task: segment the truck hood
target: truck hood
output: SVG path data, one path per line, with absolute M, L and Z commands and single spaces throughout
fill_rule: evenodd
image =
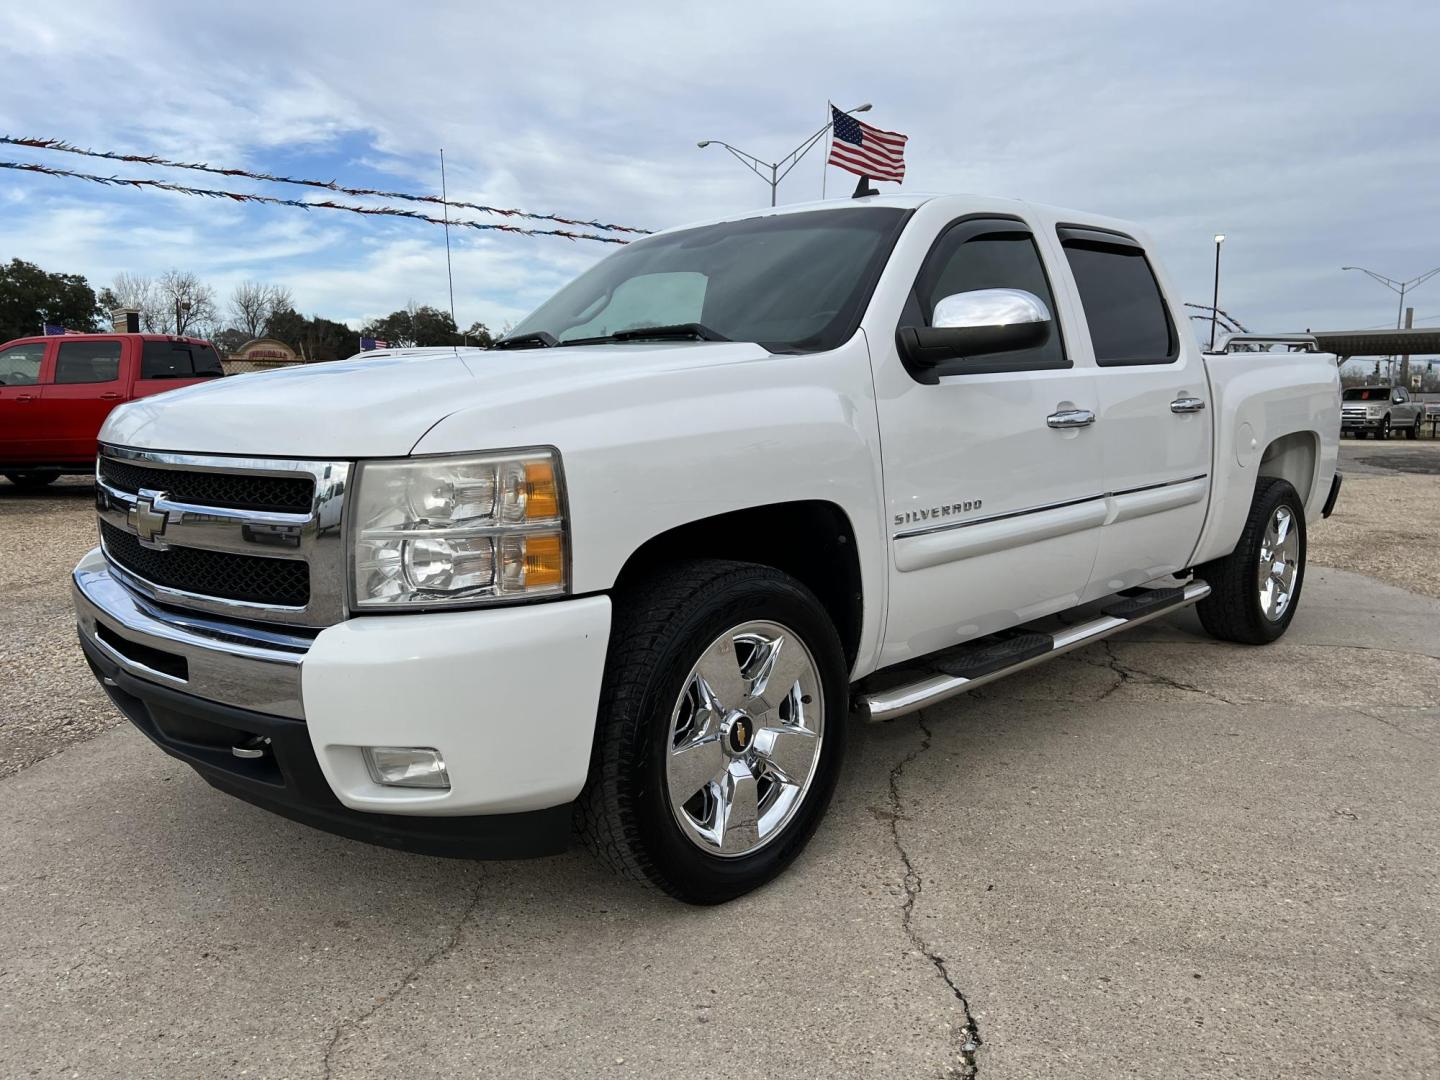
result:
M 429 429 L 452 413 L 481 406 L 500 407 L 617 383 L 652 374 L 767 360 L 772 355 L 754 343 L 687 343 L 679 344 L 608 345 L 528 350 L 419 349 L 228 377 L 137 400 L 112 411 L 100 434 L 102 442 L 142 449 L 268 457 L 352 458 L 408 455 Z

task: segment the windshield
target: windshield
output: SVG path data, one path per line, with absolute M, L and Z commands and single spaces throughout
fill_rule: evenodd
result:
M 759 343 L 772 351 L 810 351 L 834 348 L 851 336 L 908 211 L 889 207 L 863 207 L 768 216 L 686 230 L 636 241 L 591 268 L 515 327 L 509 337 L 545 333 L 561 342 L 600 337 L 638 328 L 699 324 L 725 339 Z
M 1348 401 L 1389 401 L 1391 391 L 1387 388 L 1351 388 L 1344 391 L 1343 400 Z

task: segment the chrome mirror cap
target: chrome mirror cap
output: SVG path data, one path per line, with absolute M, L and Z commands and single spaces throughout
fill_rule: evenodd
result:
M 944 297 L 935 306 L 931 326 L 937 329 L 971 328 L 1043 323 L 1051 322 L 1051 314 L 1045 303 L 1033 293 L 1015 288 L 994 288 L 963 292 Z

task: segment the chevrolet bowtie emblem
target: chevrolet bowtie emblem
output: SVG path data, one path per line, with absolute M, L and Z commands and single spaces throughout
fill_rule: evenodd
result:
M 164 496 L 141 496 L 127 510 L 127 522 L 130 527 L 142 541 L 153 544 L 164 533 L 169 520 L 166 512 L 155 508 L 155 501 Z

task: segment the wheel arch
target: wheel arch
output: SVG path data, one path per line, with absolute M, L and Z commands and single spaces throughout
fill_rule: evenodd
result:
M 847 666 L 853 667 L 859 651 L 864 613 L 864 591 L 855 530 L 846 511 L 836 504 L 818 499 L 764 505 L 734 510 L 681 524 L 649 538 L 629 555 L 615 580 L 617 590 L 654 572 L 656 567 L 688 559 L 706 558 L 731 559 L 771 566 L 796 578 L 815 594 L 834 624 L 843 645 Z
M 1275 477 L 1287 480 L 1299 495 L 1303 505 L 1308 507 L 1315 490 L 1319 460 L 1319 434 L 1313 431 L 1295 431 L 1272 440 L 1263 451 L 1257 471 L 1257 479 L 1250 492 L 1252 500 L 1260 477 Z

